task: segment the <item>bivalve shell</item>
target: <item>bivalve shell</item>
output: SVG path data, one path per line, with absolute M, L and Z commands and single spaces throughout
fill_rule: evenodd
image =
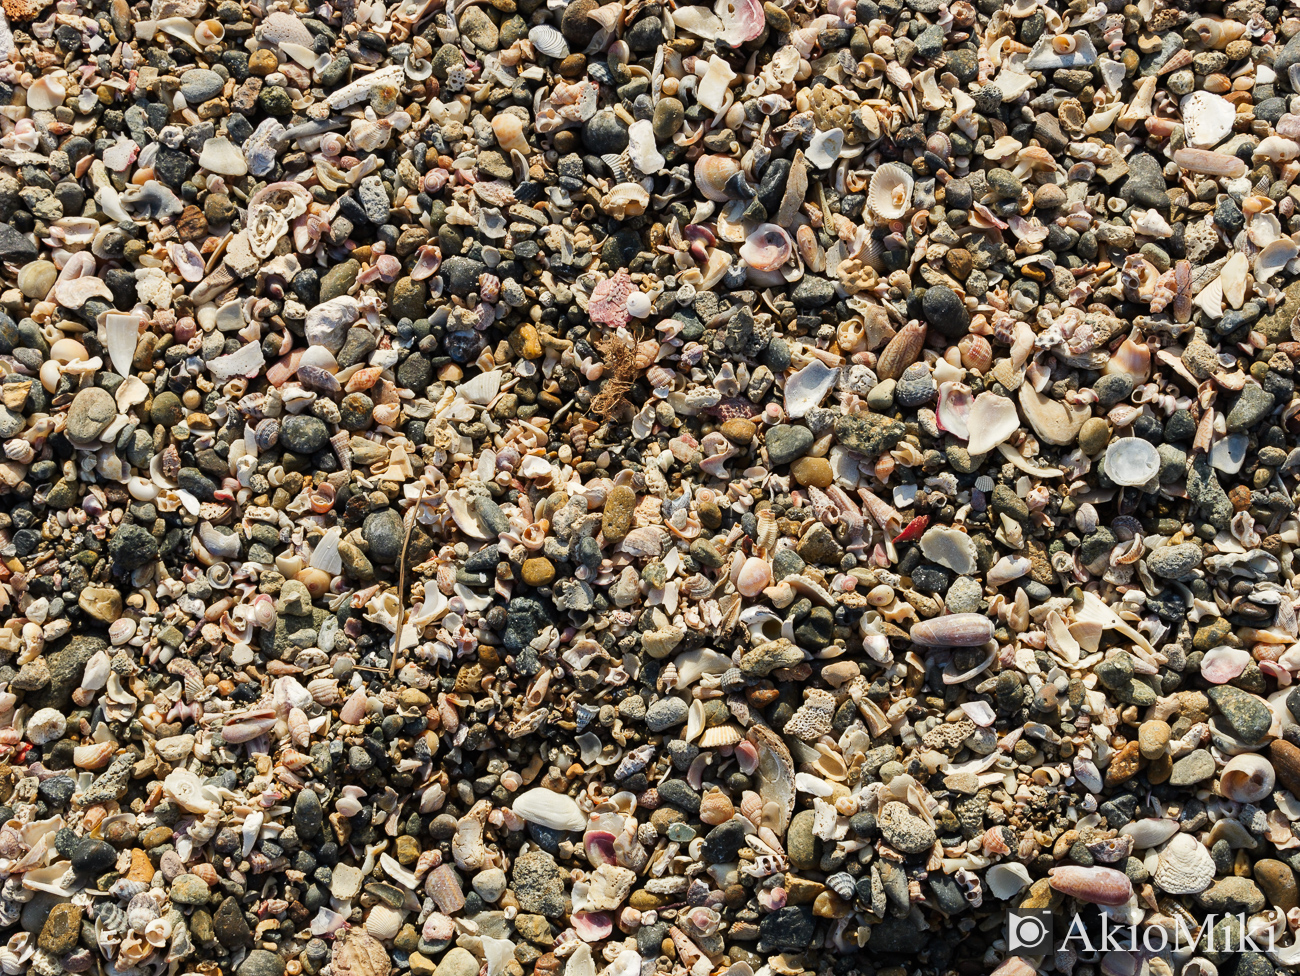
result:
M 1153 875 L 1154 884 L 1168 894 L 1197 894 L 1207 889 L 1215 878 L 1215 864 L 1209 852 L 1192 834 L 1179 833 L 1172 838 L 1159 855 L 1157 868 Z
M 888 163 L 879 167 L 872 177 L 868 193 L 868 204 L 871 210 L 876 216 L 885 220 L 897 220 L 903 218 L 910 209 L 914 180 L 910 172 L 899 164 Z

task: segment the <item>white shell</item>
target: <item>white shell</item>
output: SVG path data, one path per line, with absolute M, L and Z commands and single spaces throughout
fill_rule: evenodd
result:
M 970 388 L 961 382 L 947 381 L 940 384 L 938 389 L 939 395 L 936 413 L 938 422 L 942 430 L 964 441 L 969 438 L 969 420 L 972 409 L 973 401 Z
M 986 391 L 975 398 L 967 422 L 970 433 L 967 449 L 972 456 L 984 454 L 1012 436 L 1020 426 L 1020 420 L 1015 403 L 1008 398 Z
M 1217 145 L 1231 133 L 1237 110 L 1233 104 L 1220 96 L 1206 91 L 1196 91 L 1184 97 L 1180 103 L 1180 112 L 1183 118 L 1187 144 L 1195 148 L 1209 149 Z
M 567 42 L 559 31 L 549 25 L 539 25 L 530 29 L 528 37 L 536 50 L 552 58 L 562 59 L 568 56 L 570 52 Z
M 1105 471 L 1107 476 L 1117 484 L 1128 486 L 1139 486 L 1147 484 L 1157 475 L 1160 465 L 1160 457 L 1154 445 L 1142 438 L 1129 437 L 1119 439 L 1111 443 L 1107 449 L 1105 459 Z
M 986 883 L 995 897 L 1001 900 L 1008 900 L 1033 882 L 1025 866 L 1019 862 L 997 863 L 989 868 L 985 876 Z
M 809 364 L 790 376 L 787 380 L 784 392 L 784 403 L 786 411 L 791 418 L 801 418 L 818 405 L 838 379 L 841 369 L 828 367 L 819 360 L 813 359 Z
M 117 312 L 110 312 L 105 315 L 104 323 L 107 339 L 106 343 L 110 359 L 116 372 L 123 377 L 130 376 L 132 363 L 138 345 L 140 317 L 136 315 Z
M 1197 894 L 1207 889 L 1215 878 L 1215 864 L 1209 852 L 1192 834 L 1180 833 L 1174 836 L 1160 854 L 1153 880 L 1157 887 L 1170 894 Z
M 206 141 L 199 159 L 199 164 L 203 169 L 225 176 L 240 177 L 248 174 L 248 164 L 243 152 L 225 137 L 216 137 Z
M 544 788 L 539 787 L 527 791 L 516 797 L 512 804 L 512 811 L 522 819 L 558 830 L 581 830 L 585 828 L 587 820 L 576 801 L 566 795 Z
M 1220 793 L 1229 799 L 1243 803 L 1258 803 L 1272 793 L 1276 782 L 1275 772 L 1270 762 L 1262 756 L 1254 753 L 1245 753 L 1232 758 L 1221 771 L 1220 782 Z
M 1097 59 L 1097 52 L 1087 31 L 1079 30 L 1070 35 L 1058 35 L 1044 34 L 1035 45 L 1025 62 L 1025 68 L 1031 71 L 1041 71 L 1062 68 L 1075 68 L 1091 66 Z
M 886 220 L 900 220 L 910 209 L 914 179 L 907 169 L 895 163 L 888 163 L 878 168 L 871 181 L 868 194 L 868 205 L 875 215 Z
M 1160 818 L 1145 818 L 1125 825 L 1120 832 L 1121 836 L 1129 836 L 1133 838 L 1135 849 L 1143 849 L 1153 847 L 1167 841 L 1179 831 L 1179 826 L 1176 821 Z
M 972 573 L 977 569 L 977 550 L 974 542 L 969 535 L 954 527 L 937 525 L 928 529 L 922 536 L 919 544 L 925 558 L 965 576 Z
M 805 158 L 820 169 L 829 169 L 841 155 L 844 143 L 844 134 L 842 129 L 836 128 L 830 130 L 816 132 L 812 138 Z

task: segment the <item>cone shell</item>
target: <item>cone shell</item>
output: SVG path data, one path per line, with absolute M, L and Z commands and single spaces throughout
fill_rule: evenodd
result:
M 984 644 L 991 640 L 995 629 L 993 621 L 983 615 L 975 613 L 958 613 L 919 622 L 911 626 L 909 637 L 913 643 L 934 647 L 949 646 L 976 646 Z
M 1050 869 L 1050 888 L 1086 903 L 1114 906 L 1124 905 L 1132 895 L 1132 884 L 1128 877 L 1120 871 L 1111 868 L 1068 865 Z

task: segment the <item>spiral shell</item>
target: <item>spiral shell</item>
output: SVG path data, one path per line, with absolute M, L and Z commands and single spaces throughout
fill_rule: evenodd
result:
M 127 923 L 130 929 L 139 933 L 143 933 L 149 924 L 159 918 L 160 914 L 157 902 L 151 894 L 146 891 L 135 895 L 131 898 L 126 911 Z
M 706 198 L 719 203 L 727 201 L 730 197 L 726 187 L 727 182 L 741 170 L 741 163 L 732 157 L 718 154 L 707 154 L 702 156 L 695 162 L 694 173 L 697 187 Z
M 1272 793 L 1276 782 L 1276 775 L 1272 764 L 1262 756 L 1252 753 L 1246 753 L 1234 757 L 1227 763 L 1221 773 L 1219 787 L 1221 794 L 1231 800 L 1246 803 L 1257 803 Z

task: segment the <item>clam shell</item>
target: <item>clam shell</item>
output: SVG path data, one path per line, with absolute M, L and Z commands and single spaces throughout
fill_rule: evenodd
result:
M 732 157 L 718 154 L 706 154 L 699 157 L 693 169 L 697 188 L 707 199 L 720 203 L 725 202 L 730 199 L 725 187 L 728 180 L 741 170 L 741 163 Z
M 1185 135 L 1188 145 L 1197 149 L 1209 149 L 1219 144 L 1231 133 L 1237 110 L 1233 104 L 1220 96 L 1206 91 L 1196 91 L 1184 97 L 1180 103 L 1180 112 L 1183 118 Z
M 570 797 L 545 788 L 539 787 L 527 791 L 516 797 L 512 804 L 512 811 L 523 819 L 556 830 L 583 830 L 588 820 L 578 806 L 577 802 Z
M 540 25 L 530 28 L 528 35 L 529 40 L 537 51 L 550 57 L 560 59 L 568 57 L 570 53 L 569 47 L 563 35 L 556 29 L 548 25 Z
M 1105 457 L 1105 473 L 1115 483 L 1126 486 L 1144 486 L 1159 474 L 1160 457 L 1154 445 L 1142 438 L 1128 437 L 1115 440 L 1108 446 Z
M 903 218 L 910 208 L 914 180 L 910 171 L 898 164 L 888 163 L 879 167 L 871 180 L 868 192 L 868 206 L 875 215 L 885 220 L 897 220 Z

